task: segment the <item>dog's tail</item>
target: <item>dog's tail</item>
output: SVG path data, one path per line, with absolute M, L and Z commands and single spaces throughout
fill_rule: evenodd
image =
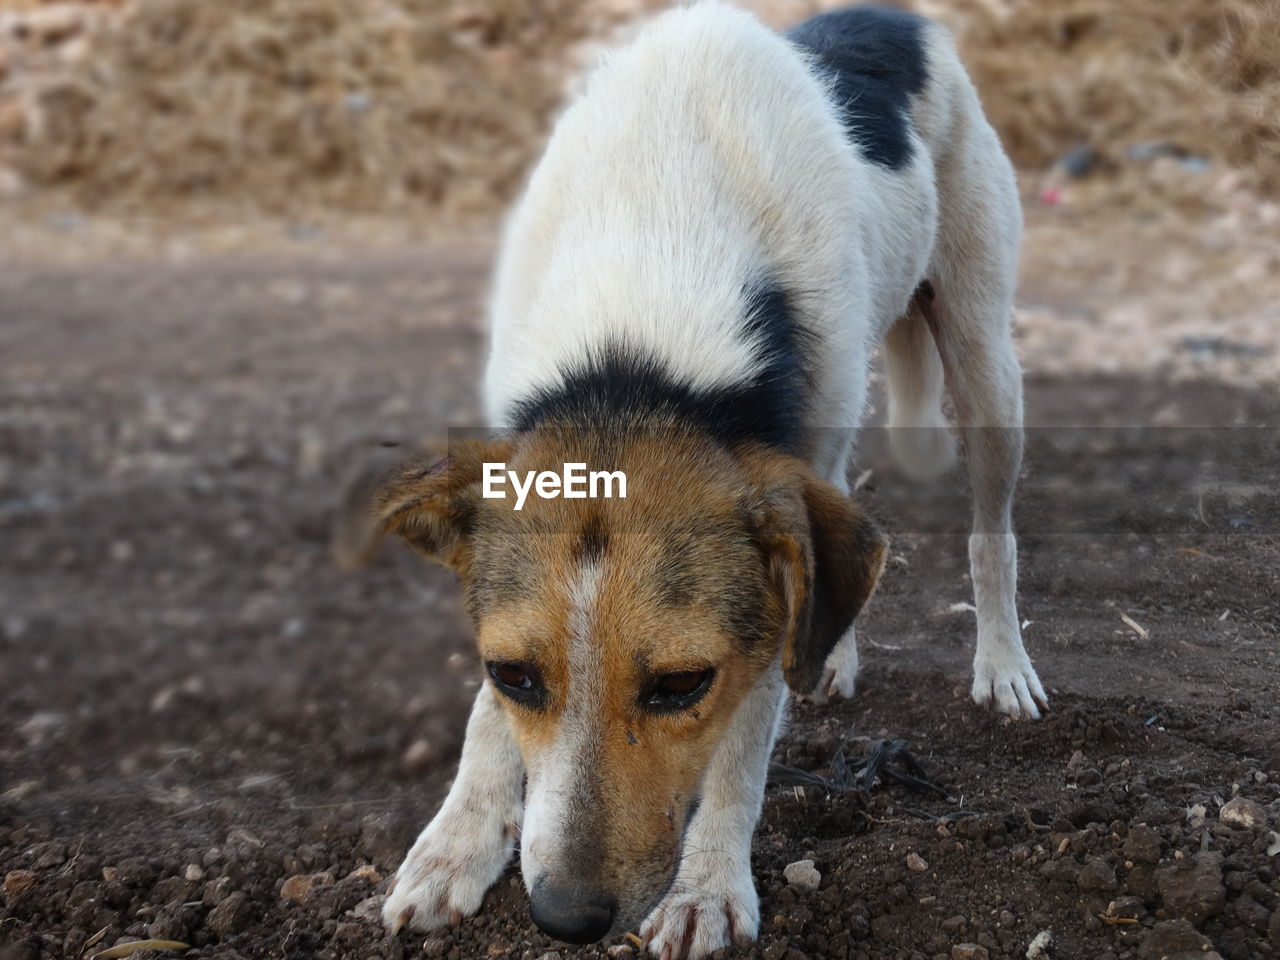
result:
M 910 477 L 923 480 L 935 478 L 950 468 L 956 458 L 956 441 L 943 412 L 945 381 L 942 360 L 919 298 L 930 296 L 933 290 L 923 288 L 912 301 L 906 314 L 893 325 L 885 341 L 885 367 L 889 390 L 889 428 L 890 448 L 895 460 Z

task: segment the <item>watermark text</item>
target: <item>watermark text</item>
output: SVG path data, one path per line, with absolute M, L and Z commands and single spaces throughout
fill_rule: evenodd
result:
M 588 471 L 586 464 L 581 462 L 564 463 L 560 474 L 550 470 L 525 472 L 523 479 L 516 471 L 506 470 L 506 462 L 484 462 L 482 496 L 491 499 L 506 499 L 505 485 L 509 482 L 516 495 L 514 510 L 522 510 L 529 494 L 533 492 L 543 499 L 567 498 L 572 499 L 626 498 L 626 474 L 621 471 Z

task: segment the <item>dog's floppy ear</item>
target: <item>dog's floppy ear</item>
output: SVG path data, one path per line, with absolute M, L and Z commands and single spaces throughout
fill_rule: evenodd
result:
M 783 603 L 782 669 L 789 687 L 797 694 L 810 694 L 818 684 L 827 657 L 873 593 L 884 567 L 888 541 L 851 498 L 815 476 L 807 463 L 792 457 L 766 453 L 764 465 L 757 460 L 757 482 L 762 495 L 759 524 L 761 540 L 769 560 L 770 575 Z
M 464 573 L 469 565 L 470 539 L 480 495 L 484 463 L 507 461 L 511 449 L 508 442 L 463 441 L 452 444 L 447 456 L 424 455 L 404 461 L 388 469 L 384 464 L 372 464 L 356 475 L 344 493 L 333 535 L 334 554 L 341 565 L 351 568 L 367 560 L 378 542 L 387 535 L 397 534 L 428 557 Z

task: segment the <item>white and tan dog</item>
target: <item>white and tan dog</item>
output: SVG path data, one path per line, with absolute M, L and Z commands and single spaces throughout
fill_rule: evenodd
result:
M 511 858 L 517 838 L 534 922 L 559 939 L 585 943 L 639 927 L 653 956 L 677 960 L 754 939 L 759 921 L 749 850 L 787 691 L 852 695 L 858 661 L 852 622 L 882 571 L 886 543 L 850 499 L 846 473 L 865 402 L 869 355 L 883 343 L 894 452 L 916 474 L 944 470 L 955 451 L 941 409 L 949 391 L 966 446 L 976 510 L 970 552 L 978 615 L 972 698 L 1013 716 L 1036 717 L 1046 697 L 1020 639 L 1011 502 L 1021 459 L 1021 376 L 1009 333 L 1021 220 L 1013 173 L 945 31 L 907 12 L 870 8 L 825 14 L 781 36 L 719 1 L 667 12 L 603 65 L 560 120 L 507 230 L 497 274 L 485 399 L 499 439 L 458 443 L 444 462 L 407 464 L 387 476 L 375 498 L 379 532 L 398 534 L 459 573 L 488 675 L 471 715 L 458 776 L 445 802 L 401 865 L 383 914 L 392 928 L 430 929 L 474 912 Z M 626 498 L 494 498 L 484 495 L 486 464 L 502 463 L 520 475 L 579 462 L 626 473 Z

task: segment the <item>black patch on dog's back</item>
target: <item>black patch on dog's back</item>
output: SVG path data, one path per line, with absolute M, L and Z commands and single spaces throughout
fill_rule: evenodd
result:
M 749 289 L 744 327 L 754 341 L 761 368 L 748 382 L 704 389 L 684 382 L 654 356 L 626 342 L 612 342 L 596 349 L 571 366 L 561 369 L 557 384 L 541 388 L 515 405 L 511 417 L 514 429 L 524 432 L 541 425 L 558 424 L 609 431 L 644 426 L 692 426 L 709 432 L 715 440 L 728 447 L 754 440 L 791 453 L 800 450 L 806 402 L 811 387 L 809 358 L 812 334 L 799 323 L 787 294 L 773 283 L 761 283 Z
M 869 6 L 821 14 L 794 27 L 786 37 L 815 56 L 834 78 L 834 94 L 850 138 L 859 145 L 866 159 L 894 170 L 903 167 L 911 158 L 909 95 L 922 92 L 928 74 L 922 32 L 926 21 L 912 13 L 890 8 Z

